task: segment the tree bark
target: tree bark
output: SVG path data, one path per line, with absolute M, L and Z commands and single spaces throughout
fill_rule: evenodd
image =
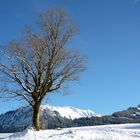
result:
M 33 123 L 34 127 L 36 130 L 37 131 L 41 130 L 40 129 L 39 122 L 39 117 L 40 107 L 40 103 L 35 103 L 35 104 L 33 108 Z

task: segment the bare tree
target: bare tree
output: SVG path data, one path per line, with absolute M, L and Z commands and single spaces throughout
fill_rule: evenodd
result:
M 83 56 L 78 51 L 70 49 L 70 47 L 66 47 L 67 43 L 77 32 L 77 27 L 73 24 L 68 16 L 64 10 L 58 9 L 51 9 L 45 12 L 44 12 L 39 15 L 39 28 L 35 33 L 31 28 L 27 30 L 21 40 L 11 42 L 1 55 L 0 68 L 1 76 L 7 84 L 2 85 L 0 90 L 1 94 L 0 95 L 2 98 L 5 97 L 9 99 L 14 98 L 23 99 L 27 101 L 31 105 L 33 109 L 33 124 L 36 130 L 40 130 L 39 123 L 39 116 L 40 106 L 45 96 L 53 92 L 58 92 L 63 86 L 66 82 L 71 81 L 78 80 L 79 76 L 79 73 L 85 70 L 85 60 Z

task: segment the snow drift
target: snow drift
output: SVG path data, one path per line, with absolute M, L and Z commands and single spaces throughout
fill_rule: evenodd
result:
M 44 130 L 37 132 L 32 129 L 28 129 L 23 132 L 8 134 L 0 134 L 0 139 L 3 140 L 47 140 L 45 139 L 50 140 L 140 140 L 140 124 L 127 124 L 123 125 L 114 125 L 98 126 L 74 128 L 68 128 L 60 130 Z

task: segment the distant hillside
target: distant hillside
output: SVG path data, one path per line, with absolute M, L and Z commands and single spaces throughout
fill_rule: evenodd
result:
M 139 107 L 131 107 L 125 110 L 117 112 L 115 112 L 111 115 L 101 116 L 103 117 L 97 117 L 83 118 L 75 119 L 73 122 L 73 124 L 76 124 L 78 126 L 86 126 L 99 125 L 114 124 L 132 123 L 140 123 L 140 105 L 137 106 Z

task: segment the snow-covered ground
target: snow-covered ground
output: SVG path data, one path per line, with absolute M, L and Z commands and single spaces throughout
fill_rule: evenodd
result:
M 122 124 L 120 125 L 113 125 L 99 126 L 81 127 L 73 128 L 69 128 L 58 130 L 44 130 L 37 132 L 31 129 L 28 129 L 23 132 L 15 133 L 3 134 L 2 132 L 0 135 L 0 140 L 140 140 L 140 124 Z

